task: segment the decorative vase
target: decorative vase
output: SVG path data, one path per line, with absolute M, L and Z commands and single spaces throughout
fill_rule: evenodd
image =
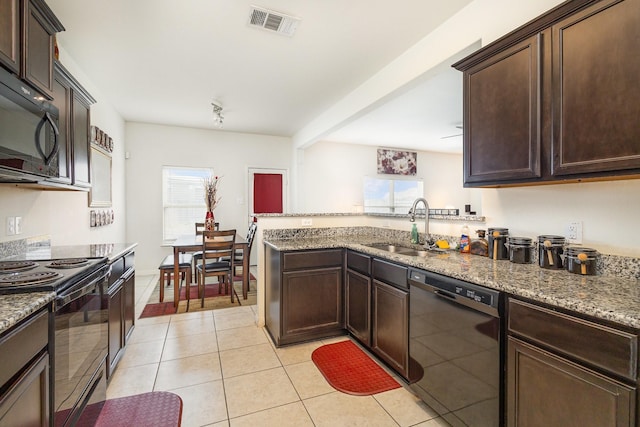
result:
M 205 221 L 205 230 L 209 231 L 213 231 L 215 222 L 214 215 L 212 211 L 207 211 Z

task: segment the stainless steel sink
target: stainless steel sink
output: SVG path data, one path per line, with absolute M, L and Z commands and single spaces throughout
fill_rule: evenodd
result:
M 410 247 L 406 247 L 402 246 L 383 243 L 378 243 L 374 244 L 365 245 L 372 248 L 394 253 L 411 256 L 417 256 L 426 257 L 428 251 L 422 250 L 418 250 Z

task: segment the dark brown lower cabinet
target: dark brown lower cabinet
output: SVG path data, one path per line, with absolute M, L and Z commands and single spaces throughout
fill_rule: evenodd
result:
M 570 361 L 512 337 L 508 337 L 508 425 L 523 427 L 553 426 L 564 427 L 625 427 L 635 426 L 636 389 L 630 387 Z
M 345 292 L 346 297 L 345 306 L 345 317 L 346 327 L 349 332 L 367 347 L 371 345 L 371 278 L 355 271 L 347 269 L 346 275 Z
M 638 332 L 629 328 L 615 327 L 583 318 L 571 312 L 563 312 L 526 301 L 510 298 L 508 302 L 507 378 L 507 425 L 515 427 L 541 426 L 582 427 L 628 427 L 637 426 L 638 343 Z
M 135 324 L 135 278 L 134 253 L 131 252 L 126 255 L 117 259 L 112 262 L 112 273 L 108 290 L 109 302 L 108 318 L 109 316 L 108 329 L 108 361 L 107 374 L 109 379 L 114 372 L 118 363 L 122 356 L 127 342 Z
M 372 341 L 371 350 L 386 362 L 395 370 L 404 377 L 408 377 L 409 356 L 408 325 L 409 293 L 374 279 L 373 284 L 373 300 Z
M 48 347 L 49 323 L 49 310 L 44 310 L 12 328 L 0 338 L 0 355 L 2 355 L 2 363 L 0 367 L 0 426 L 48 426 L 50 419 L 49 409 L 50 405 L 50 367 Z
M 295 251 L 279 251 L 265 244 L 266 258 L 266 282 L 265 291 L 266 309 L 265 320 L 267 329 L 277 346 L 286 345 L 305 341 L 344 334 L 343 259 L 342 249 Z

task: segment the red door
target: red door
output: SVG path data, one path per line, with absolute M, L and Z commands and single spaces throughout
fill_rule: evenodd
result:
M 283 190 L 282 174 L 255 173 L 253 181 L 253 201 L 254 205 L 253 207 L 254 213 L 283 213 L 283 197 L 282 188 Z

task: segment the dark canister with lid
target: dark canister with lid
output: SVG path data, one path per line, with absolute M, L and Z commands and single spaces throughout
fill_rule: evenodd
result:
M 533 253 L 534 247 L 532 243 L 532 239 L 525 237 L 507 237 L 507 244 L 509 255 L 509 260 L 514 263 L 525 264 L 533 262 Z
M 586 275 L 596 275 L 596 266 L 597 260 L 600 256 L 597 250 L 589 248 L 581 247 L 567 247 L 565 250 L 565 263 L 567 271 L 577 274 Z
M 504 260 L 509 259 L 508 251 L 506 246 L 508 233 L 508 228 L 488 228 L 488 241 L 489 257 L 495 260 Z
M 540 235 L 538 238 L 538 261 L 540 267 L 548 269 L 563 269 L 563 261 L 562 256 L 564 251 L 565 239 L 563 236 L 551 235 Z

